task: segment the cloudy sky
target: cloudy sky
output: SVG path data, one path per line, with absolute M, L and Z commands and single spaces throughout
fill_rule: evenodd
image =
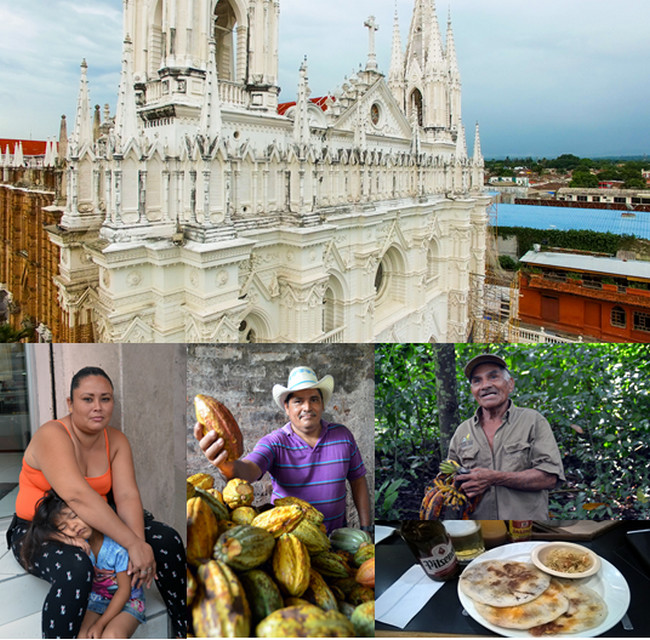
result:
M 566 152 L 586 156 L 646 154 L 650 149 L 650 87 L 648 68 L 650 57 L 650 0 L 474 0 L 436 0 L 443 37 L 450 8 L 463 86 L 463 116 L 472 153 L 474 122 L 480 123 L 482 147 L 485 157 L 522 156 L 554 157 Z M 121 0 L 0 0 L 0 137 L 49 138 L 58 134 L 60 116 L 66 113 L 70 129 L 73 125 L 81 58 L 87 59 L 92 103 L 109 103 L 114 113 L 119 75 L 122 33 Z M 375 15 L 380 27 L 376 40 L 380 71 L 389 72 L 393 14 L 397 5 L 404 46 L 414 0 L 281 0 L 280 65 L 281 101 L 294 99 L 300 63 L 307 56 L 312 97 L 334 91 L 367 57 L 368 35 L 362 24 L 369 15 Z

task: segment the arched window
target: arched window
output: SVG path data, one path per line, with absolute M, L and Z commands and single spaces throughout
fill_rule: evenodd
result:
M 398 309 L 402 307 L 406 299 L 405 282 L 405 260 L 397 247 L 391 247 L 383 256 L 377 268 L 374 279 L 375 295 L 375 322 L 382 322 L 388 318 Z
M 237 71 L 236 57 L 237 47 L 237 34 L 236 30 L 237 22 L 237 18 L 232 5 L 228 0 L 219 0 L 216 5 L 214 16 L 214 37 L 216 44 L 216 60 L 218 76 L 220 80 L 231 81 L 237 81 L 236 73 Z
M 439 275 L 439 250 L 437 241 L 432 239 L 427 250 L 427 280 L 431 280 Z
M 166 53 L 164 50 L 164 43 L 162 27 L 162 0 L 158 0 L 153 15 L 153 20 L 149 27 L 148 56 L 147 72 L 150 79 L 158 79 L 158 71 L 162 65 L 163 58 Z
M 619 306 L 614 306 L 611 311 L 610 320 L 611 325 L 617 327 L 622 328 L 626 328 L 626 310 Z
M 411 116 L 415 114 L 417 123 L 421 128 L 423 125 L 423 100 L 421 92 L 417 89 L 414 89 L 410 97 L 410 106 L 409 115 Z

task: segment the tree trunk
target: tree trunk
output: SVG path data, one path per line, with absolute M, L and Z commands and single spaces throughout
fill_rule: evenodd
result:
M 441 459 L 446 458 L 451 437 L 459 423 L 458 414 L 457 387 L 456 379 L 455 352 L 454 344 L 434 344 L 436 387 L 440 433 L 440 449 Z

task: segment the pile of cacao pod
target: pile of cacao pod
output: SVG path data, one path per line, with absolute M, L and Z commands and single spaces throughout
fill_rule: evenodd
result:
M 281 498 L 264 510 L 252 507 L 254 492 L 252 485 L 241 479 L 230 480 L 221 493 L 214 488 L 212 475 L 198 473 L 187 479 L 187 545 L 188 575 L 187 602 L 192 634 L 196 637 L 332 637 L 374 636 L 374 545 L 368 533 L 352 528 L 337 529 L 327 536 L 321 513 L 306 501 L 291 497 Z

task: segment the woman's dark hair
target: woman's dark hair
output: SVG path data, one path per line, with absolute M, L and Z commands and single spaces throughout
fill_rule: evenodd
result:
M 57 517 L 67 505 L 54 490 L 49 490 L 36 504 L 35 513 L 30 525 L 24 537 L 20 554 L 24 566 L 28 569 L 33 568 L 33 563 L 37 558 L 43 543 L 54 540 L 58 532 Z
M 71 381 L 70 392 L 70 400 L 72 400 L 74 390 L 79 387 L 81 381 L 87 377 L 94 376 L 100 376 L 106 379 L 110 383 L 111 389 L 115 389 L 110 378 L 104 370 L 98 367 L 91 366 L 87 366 L 75 373 Z

